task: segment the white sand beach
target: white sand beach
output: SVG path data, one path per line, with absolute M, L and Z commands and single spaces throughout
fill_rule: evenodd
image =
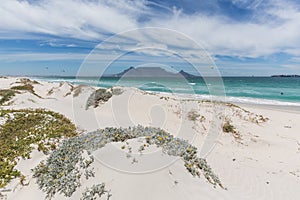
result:
M 199 157 L 205 156 L 207 161 L 226 189 L 210 184 L 203 175 L 199 177 L 194 177 L 186 170 L 182 159 L 163 154 L 160 148 L 152 145 L 141 154 L 138 150 L 139 146 L 144 143 L 144 138 L 132 139 L 126 142 L 117 142 L 109 144 L 92 153 L 95 159 L 92 165 L 96 176 L 87 180 L 81 179 L 81 185 L 72 196 L 68 198 L 60 194 L 56 194 L 53 199 L 79 199 L 83 191 L 91 185 L 104 182 L 111 195 L 110 200 L 128 199 L 132 200 L 145 199 L 168 200 L 196 199 L 249 200 L 257 199 L 266 200 L 299 199 L 300 193 L 300 113 L 299 108 L 290 107 L 283 109 L 259 105 L 242 105 L 236 106 L 231 104 L 197 100 L 188 98 L 142 91 L 134 88 L 120 88 L 120 94 L 115 94 L 106 102 L 101 103 L 96 107 L 91 106 L 86 109 L 87 99 L 97 88 L 89 86 L 77 86 L 66 82 L 54 83 L 39 81 L 38 85 L 33 83 L 35 95 L 27 91 L 22 91 L 3 105 L 0 109 L 34 109 L 41 108 L 57 112 L 62 114 L 71 120 L 82 134 L 107 127 L 121 127 L 125 128 L 138 125 L 158 127 L 179 138 L 184 139 L 197 148 Z M 16 167 L 26 178 L 29 184 L 23 187 L 17 177 L 6 186 L 0 190 L 4 199 L 26 199 L 37 200 L 44 199 L 46 195 L 38 186 L 31 170 L 37 165 L 48 156 L 34 149 L 29 160 L 20 159 Z M 1 77 L 0 82 L 1 89 L 8 89 L 19 84 L 21 77 Z M 235 132 L 224 132 L 222 128 L 227 121 L 234 127 Z M 211 141 L 207 140 L 213 132 L 217 136 Z M 130 158 L 126 157 L 129 147 L 132 151 Z M 100 199 L 108 199 L 104 196 Z

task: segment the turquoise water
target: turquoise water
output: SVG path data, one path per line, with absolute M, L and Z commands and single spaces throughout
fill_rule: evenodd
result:
M 149 91 L 174 93 L 179 94 L 196 94 L 197 98 L 208 99 L 218 99 L 218 96 L 226 95 L 226 101 L 235 102 L 261 104 L 300 105 L 300 78 L 294 77 L 234 77 L 212 78 L 189 78 L 184 79 L 168 78 L 102 78 L 89 78 L 61 77 L 40 77 L 35 79 L 51 81 L 66 81 L 77 84 L 85 84 L 94 86 L 107 87 L 118 86 L 135 87 Z

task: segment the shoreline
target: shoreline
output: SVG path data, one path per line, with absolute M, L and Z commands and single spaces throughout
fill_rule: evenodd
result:
M 237 105 L 237 106 L 257 109 L 272 110 L 300 114 L 300 101 L 299 103 L 291 102 L 287 102 L 275 100 L 263 99 L 247 97 L 241 97 L 227 96 L 221 97 L 221 101 L 219 97 L 208 95 L 196 94 L 176 93 L 172 93 L 164 92 L 149 90 L 145 90 L 134 87 L 118 86 L 114 86 L 112 87 L 128 88 L 132 88 L 146 92 L 152 93 L 155 94 L 162 96 L 168 96 L 175 97 L 173 96 L 174 94 L 176 99 L 183 99 L 199 101 L 207 101 L 221 103 L 227 103 Z M 86 84 L 80 84 L 65 80 L 59 81 L 44 80 L 40 79 L 36 79 L 33 77 L 19 76 L 21 77 L 6 76 L 2 76 L 1 78 L 7 79 L 11 78 L 16 79 L 28 78 L 32 80 L 36 80 L 41 82 L 50 83 L 48 84 L 55 83 L 63 83 L 65 82 L 71 84 L 75 86 L 83 85 L 88 87 L 97 88 L 104 88 L 106 89 L 111 87 L 102 87 Z M 254 100 L 257 102 L 260 100 L 264 101 L 265 100 L 269 102 L 270 101 L 276 102 L 276 104 L 265 103 L 265 102 L 261 103 L 247 102 L 237 102 L 239 101 L 225 100 L 228 98 L 238 98 Z M 287 104 L 288 105 L 283 105 L 283 104 Z
M 299 107 L 300 109 L 300 99 L 297 103 L 297 101 L 289 101 L 274 99 L 259 98 L 255 97 L 235 96 L 227 96 L 226 92 L 226 88 L 224 96 L 213 96 L 209 94 L 200 94 L 192 93 L 194 94 L 182 93 L 174 93 L 163 91 L 158 91 L 156 90 L 137 88 L 143 91 L 155 93 L 164 95 L 175 94 L 175 96 L 186 98 L 190 98 L 202 100 L 223 101 L 227 103 L 239 104 L 244 105 L 242 104 L 257 105 L 266 105 L 267 107 L 272 106 L 276 106 L 278 105 L 280 107 L 285 106 L 293 108 L 294 107 Z M 76 85 L 85 85 L 93 87 L 109 88 L 112 87 L 131 87 L 131 86 L 115 85 L 99 86 L 96 84 L 91 84 L 85 83 L 81 83 L 80 79 L 74 79 L 78 81 L 67 80 L 61 79 L 63 80 L 45 80 L 41 77 L 30 77 L 31 79 L 40 81 L 53 82 L 53 83 L 58 82 L 67 82 Z M 136 88 L 137 87 L 133 86 L 132 87 Z

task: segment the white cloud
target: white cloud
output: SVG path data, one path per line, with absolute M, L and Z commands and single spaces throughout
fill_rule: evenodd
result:
M 124 0 L 108 1 L 100 0 L 96 1 L 80 0 L 43 0 L 36 3 L 29 3 L 25 1 L 10 0 L 1 2 L 0 7 L 1 18 L 0 19 L 0 38 L 15 37 L 22 37 L 22 33 L 44 33 L 59 36 L 90 40 L 102 40 L 107 38 L 107 34 L 112 34 L 133 29 L 145 27 L 159 27 L 171 29 L 187 35 L 203 46 L 213 54 L 218 54 L 231 56 L 252 57 L 268 56 L 274 53 L 283 52 L 299 56 L 300 54 L 300 13 L 296 6 L 291 2 L 287 2 L 283 0 L 275 0 L 271 2 L 256 0 L 251 3 L 244 0 L 232 0 L 236 5 L 250 9 L 258 8 L 261 4 L 265 4 L 256 15 L 252 19 L 260 19 L 259 22 L 255 21 L 242 22 L 234 21 L 223 16 L 208 16 L 198 13 L 188 15 L 174 8 L 171 15 L 162 17 L 146 6 L 150 3 L 145 0 L 141 1 L 135 0 Z M 153 39 L 154 43 L 157 38 L 164 42 L 161 46 L 168 46 L 173 45 L 184 48 L 188 46 L 192 50 L 194 47 L 182 40 L 180 40 L 176 37 L 172 37 L 162 32 L 149 39 Z M 146 14 L 152 17 L 150 21 L 139 21 L 139 17 Z M 145 36 L 141 37 L 132 36 L 127 38 L 143 41 Z
M 247 9 L 255 9 L 262 3 L 263 3 L 264 0 L 250 0 L 252 1 L 246 0 L 232 0 L 232 3 L 238 7 L 240 7 L 244 9 L 246 8 Z
M 149 24 L 174 29 L 186 34 L 204 45 L 207 49 L 215 54 L 218 54 L 234 56 L 241 56 L 254 57 L 265 56 L 279 52 L 285 52 L 287 53 L 300 49 L 300 12 L 291 5 L 287 6 L 278 3 L 267 9 L 265 14 L 274 15 L 271 19 L 260 23 L 248 22 L 236 22 L 220 16 L 205 16 L 200 14 L 190 15 L 186 15 L 182 14 L 180 17 L 165 19 L 164 20 L 156 19 L 152 20 Z M 274 24 L 274 17 L 279 22 Z
M 55 41 L 51 41 L 40 43 L 40 46 L 44 46 L 59 47 L 77 47 L 79 46 L 73 43 L 70 43 L 58 42 L 54 40 Z
M 3 53 L 1 54 L 0 55 L 0 61 L 4 62 L 8 62 L 27 61 L 43 61 L 62 60 L 78 60 L 82 61 L 86 56 L 86 54 L 74 53 Z
M 156 56 L 157 61 L 161 61 L 171 57 L 175 60 L 175 57 L 180 60 L 194 64 L 202 64 L 213 65 L 213 59 L 204 49 L 204 48 L 196 43 L 190 38 L 180 32 L 167 29 L 163 28 L 143 28 L 121 33 L 114 36 L 103 42 L 97 46 L 96 51 L 103 52 L 103 50 L 108 50 L 119 52 L 120 54 L 124 54 L 130 52 L 134 52 L 141 55 L 142 59 L 147 60 L 146 56 Z
M 37 3 L 29 3 L 25 1 L 10 0 L 1 2 L 0 9 L 1 16 L 0 21 L 0 29 L 3 31 L 11 31 L 9 32 L 17 31 L 38 33 L 42 33 L 61 36 L 68 36 L 85 39 L 101 39 L 102 33 L 114 33 L 137 27 L 136 20 L 141 12 L 145 10 L 142 2 L 140 1 L 119 0 L 113 3 L 107 3 L 103 1 L 58 0 L 40 1 Z

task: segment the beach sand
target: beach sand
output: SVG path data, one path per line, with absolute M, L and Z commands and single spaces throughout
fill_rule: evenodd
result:
M 61 113 L 71 120 L 81 132 L 88 132 L 107 127 L 126 127 L 139 125 L 159 127 L 179 138 L 185 139 L 198 148 L 200 156 L 205 156 L 208 163 L 219 177 L 226 190 L 212 185 L 203 176 L 197 178 L 188 173 L 185 168 L 182 160 L 162 153 L 160 149 L 154 146 L 148 149 L 142 154 L 137 151 L 138 147 L 143 143 L 142 139 L 132 139 L 125 145 L 132 147 L 132 157 L 127 159 L 126 154 L 127 150 L 120 147 L 125 144 L 120 142 L 109 144 L 93 153 L 96 159 L 93 165 L 95 172 L 95 178 L 87 180 L 82 180 L 82 186 L 69 198 L 56 194 L 55 199 L 80 199 L 81 194 L 87 186 L 104 182 L 112 195 L 110 199 L 137 199 L 177 200 L 186 199 L 246 199 L 279 199 L 299 199 L 300 193 L 300 112 L 298 107 L 280 107 L 242 104 L 237 106 L 231 104 L 203 101 L 163 94 L 156 94 L 139 90 L 134 88 L 122 88 L 122 94 L 114 95 L 106 103 L 100 103 L 98 107 L 90 107 L 86 110 L 86 102 L 92 92 L 98 88 L 87 86 L 77 86 L 65 82 L 59 83 L 42 82 L 33 85 L 35 92 L 38 96 L 27 91 L 23 91 L 8 102 L 2 109 L 42 108 Z M 39 162 L 48 157 L 34 149 L 30 159 L 26 160 L 20 159 L 16 167 L 24 174 L 29 182 L 29 186 L 21 186 L 18 179 L 13 180 L 4 188 L 12 191 L 2 193 L 8 199 L 44 199 L 46 195 L 38 187 L 31 171 Z M 15 85 L 20 85 L 21 78 L 0 78 L 1 89 L 8 89 Z M 235 127 L 235 133 L 227 133 L 222 131 L 222 126 L 227 121 Z

